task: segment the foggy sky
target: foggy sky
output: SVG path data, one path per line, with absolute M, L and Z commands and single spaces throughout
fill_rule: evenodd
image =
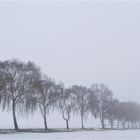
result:
M 0 60 L 15 58 L 25 61 L 29 60 L 33 61 L 40 66 L 43 72 L 59 81 L 63 81 L 66 86 L 70 86 L 74 84 L 90 86 L 91 84 L 98 83 L 106 83 L 114 93 L 115 96 L 121 100 L 131 100 L 140 102 L 140 52 L 140 2 L 101 2 L 94 1 L 82 2 L 57 2 L 0 2 Z

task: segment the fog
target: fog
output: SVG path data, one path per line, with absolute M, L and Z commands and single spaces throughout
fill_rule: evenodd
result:
M 0 60 L 15 58 L 25 61 L 31 60 L 41 67 L 43 72 L 59 81 L 63 82 L 66 86 L 70 86 L 74 84 L 90 86 L 91 84 L 98 83 L 103 83 L 109 86 L 114 93 L 115 97 L 122 101 L 126 101 L 130 100 L 140 102 L 140 74 L 139 76 L 140 68 L 139 62 L 140 58 L 140 38 L 139 40 L 140 32 L 140 2 L 123 2 L 110 1 L 106 2 L 100 1 L 88 1 L 76 2 L 72 1 L 60 2 L 53 1 L 53 2 L 48 1 L 36 2 L 21 2 L 0 2 Z

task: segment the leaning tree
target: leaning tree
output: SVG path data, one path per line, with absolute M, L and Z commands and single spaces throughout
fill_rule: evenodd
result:
M 39 78 L 40 74 L 40 70 L 39 69 L 34 63 L 30 62 L 25 63 L 21 61 L 14 59 L 13 60 L 1 61 L 0 64 L 0 102 L 2 105 L 3 109 L 9 108 L 8 109 L 9 111 L 12 110 L 12 114 L 14 123 L 15 130 L 18 130 L 18 125 L 16 115 L 16 110 L 20 108 L 20 110 L 23 106 L 25 102 L 25 98 L 27 94 L 30 94 L 32 88 L 32 83 Z

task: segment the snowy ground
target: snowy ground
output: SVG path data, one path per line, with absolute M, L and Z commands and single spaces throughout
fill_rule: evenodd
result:
M 4 134 L 0 134 L 0 140 L 140 140 L 140 130 L 107 130 L 105 131 L 88 131 L 70 132 L 64 132 L 58 133 L 60 132 L 54 133 L 22 133 Z

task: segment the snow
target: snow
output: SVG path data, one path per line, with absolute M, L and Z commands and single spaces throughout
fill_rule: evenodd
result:
M 69 132 L 65 132 L 45 133 L 22 133 L 4 134 L 0 134 L 0 140 L 140 140 L 140 130 L 106 130 L 104 131 L 87 131 Z

